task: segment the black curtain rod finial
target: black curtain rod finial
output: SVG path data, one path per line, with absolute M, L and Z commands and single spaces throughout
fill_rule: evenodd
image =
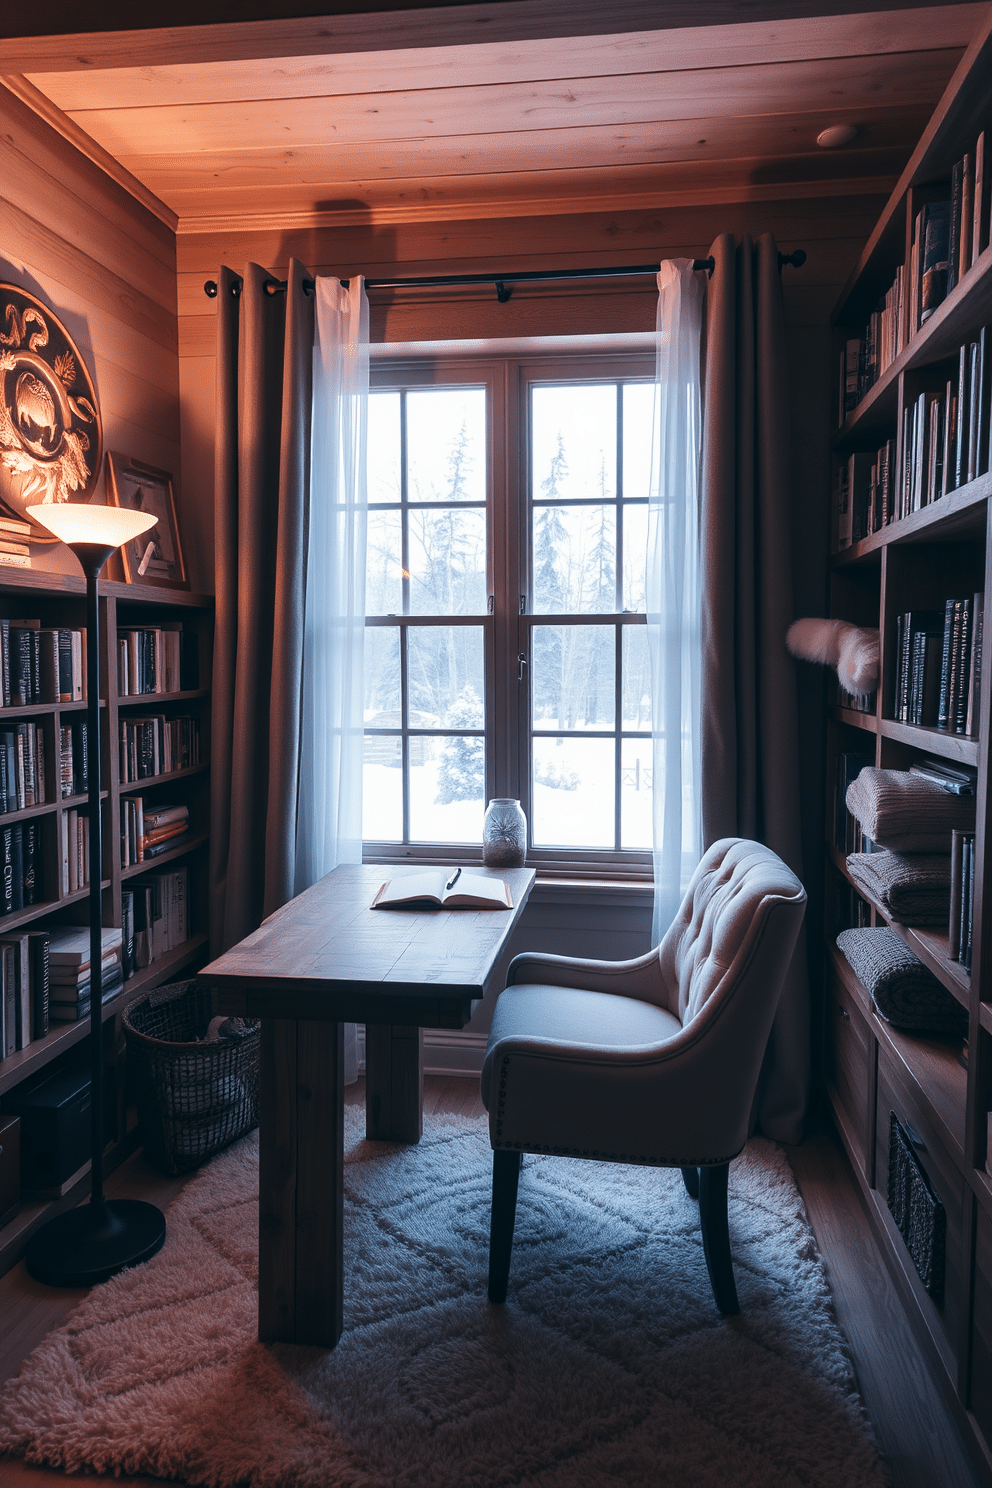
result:
M 800 248 L 787 255 L 779 251 L 778 258 L 780 268 L 789 265 L 796 268 L 802 267 L 806 261 L 807 257 L 806 251 Z

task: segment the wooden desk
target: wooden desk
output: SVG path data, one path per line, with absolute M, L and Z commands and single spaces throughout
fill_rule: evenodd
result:
M 530 868 L 492 874 L 509 882 L 514 910 L 370 910 L 378 886 L 414 869 L 343 865 L 275 913 L 251 935 L 207 966 L 199 976 L 217 987 L 219 1012 L 263 1019 L 260 1082 L 259 1339 L 333 1346 L 342 1332 L 343 1236 L 343 1022 L 366 1024 L 367 1135 L 382 1140 L 417 1142 L 422 1132 L 422 1028 L 463 1028 L 499 973 L 505 944 L 525 905 L 536 875 Z

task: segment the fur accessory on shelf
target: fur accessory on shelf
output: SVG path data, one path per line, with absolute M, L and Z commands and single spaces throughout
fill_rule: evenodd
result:
M 795 621 L 787 630 L 786 641 L 790 653 L 798 658 L 835 667 L 841 684 L 850 693 L 861 696 L 869 694 L 877 688 L 879 669 L 879 631 L 867 629 L 839 619 L 804 618 Z

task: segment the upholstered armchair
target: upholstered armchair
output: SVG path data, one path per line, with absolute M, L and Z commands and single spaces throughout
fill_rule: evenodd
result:
M 494 1158 L 488 1298 L 497 1304 L 506 1298 L 521 1155 L 526 1152 L 680 1168 L 689 1194 L 699 1201 L 703 1246 L 717 1307 L 725 1315 L 739 1311 L 730 1250 L 727 1203 L 728 1166 L 747 1141 L 751 1108 L 771 1025 L 804 913 L 806 894 L 795 874 L 769 848 L 744 839 L 722 839 L 706 852 L 691 881 L 680 909 L 659 947 L 644 957 L 618 963 L 528 953 L 514 958 L 495 1009 L 481 1080 Z

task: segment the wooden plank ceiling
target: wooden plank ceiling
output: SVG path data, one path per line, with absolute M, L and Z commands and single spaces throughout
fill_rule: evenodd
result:
M 986 4 L 947 4 L 874 12 L 468 44 L 415 46 L 292 55 L 247 56 L 232 43 L 231 56 L 198 61 L 195 27 L 167 65 L 90 65 L 81 57 L 9 82 L 78 141 L 92 141 L 178 217 L 180 231 L 259 220 L 365 222 L 571 212 L 600 209 L 888 190 L 903 165 L 987 8 Z M 857 127 L 855 144 L 841 150 L 819 150 L 816 135 L 834 123 Z

